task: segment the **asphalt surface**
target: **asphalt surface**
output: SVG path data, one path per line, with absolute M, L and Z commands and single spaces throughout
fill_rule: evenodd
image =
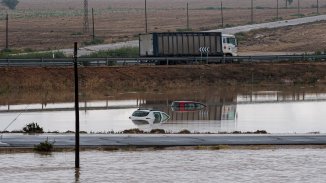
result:
M 326 145 L 326 135 L 322 134 L 105 134 L 101 135 L 93 134 L 81 134 L 80 139 L 80 143 L 81 147 L 119 146 L 142 146 L 140 147 L 149 146 L 202 146 L 225 145 Z M 0 147 L 33 147 L 41 142 L 44 142 L 47 138 L 49 142 L 55 142 L 53 146 L 64 147 L 73 147 L 75 144 L 75 138 L 74 134 L 62 135 L 50 134 L 34 135 L 12 134 L 3 134 L 2 138 L 0 138 Z
M 248 25 L 233 27 L 221 29 L 210 30 L 205 32 L 220 32 L 228 34 L 235 34 L 241 32 L 246 32 L 257 29 L 268 28 L 275 28 L 302 24 L 319 21 L 326 20 L 326 15 L 318 15 L 320 16 L 315 16 L 286 20 L 257 24 Z M 92 52 L 96 52 L 102 50 L 111 50 L 118 49 L 124 47 L 137 47 L 139 46 L 139 42 L 138 40 L 134 40 L 132 41 L 122 42 L 110 44 L 106 44 L 90 46 L 79 48 L 78 52 L 78 56 L 88 55 L 92 53 Z M 67 55 L 72 56 L 73 54 L 73 49 L 62 49 L 57 51 L 61 51 Z

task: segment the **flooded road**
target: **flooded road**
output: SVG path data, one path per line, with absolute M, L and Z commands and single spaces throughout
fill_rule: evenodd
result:
M 89 133 L 97 133 L 120 132 L 126 129 L 137 128 L 145 131 L 149 131 L 153 129 L 163 129 L 168 132 L 176 133 L 182 130 L 186 129 L 192 132 L 207 133 L 205 132 L 215 133 L 239 131 L 244 132 L 252 132 L 258 130 L 265 130 L 270 133 L 326 133 L 326 116 L 322 113 L 326 106 L 326 93 L 320 92 L 294 92 L 272 91 L 259 91 L 231 93 L 223 93 L 214 91 L 205 91 L 190 94 L 183 92 L 174 95 L 168 94 L 156 93 L 146 94 L 145 92 L 141 98 L 139 93 L 125 99 L 113 100 L 85 101 L 80 103 L 81 108 L 80 113 L 80 129 Z M 75 125 L 73 106 L 73 102 L 61 103 L 25 104 L 0 105 L 0 131 L 10 131 L 21 130 L 27 123 L 36 122 L 47 132 L 59 131 L 58 132 L 74 131 Z M 164 112 L 170 116 L 169 120 L 163 122 L 141 121 L 133 121 L 128 118 L 137 108 L 158 110 Z M 171 107 L 171 103 L 176 100 L 195 101 L 205 104 L 205 108 L 198 110 L 194 110 L 186 107 L 181 110 L 177 110 Z
M 0 154 L 1 161 L 0 168 L 0 178 L 1 182 L 6 182 L 17 183 L 22 181 L 35 183 L 42 182 L 155 182 L 153 181 L 166 182 L 247 182 L 257 183 L 264 182 L 301 182 L 299 183 L 311 182 L 320 183 L 326 180 L 325 168 L 326 160 L 326 156 L 325 149 L 279 149 L 269 150 L 264 150 L 182 150 L 136 151 L 123 151 L 113 152 L 91 151 L 81 152 L 81 170 L 75 174 L 74 163 L 74 153 L 70 152 L 66 153 L 55 153 L 46 156 L 32 153 L 14 154 Z

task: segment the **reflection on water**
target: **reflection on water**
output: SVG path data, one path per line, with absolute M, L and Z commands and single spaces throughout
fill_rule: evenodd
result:
M 264 182 L 295 182 L 306 183 L 315 182 L 317 183 L 326 181 L 325 167 L 326 161 L 326 154 L 324 149 L 277 149 L 275 150 L 221 150 L 217 151 L 197 150 L 186 150 L 142 151 L 128 152 L 124 151 L 114 152 L 109 152 L 91 151 L 81 152 L 81 167 L 79 172 L 74 169 L 74 153 L 55 153 L 51 156 L 42 156 L 30 153 L 18 154 L 0 154 L 1 163 L 0 166 L 0 178 L 1 182 L 19 183 L 22 182 L 30 183 L 57 182 L 160 182 L 224 182 L 222 183 L 245 182 L 259 183 Z
M 158 128 L 163 129 L 168 132 L 177 132 L 186 129 L 192 132 L 209 132 L 214 133 L 221 132 L 266 130 L 271 133 L 291 133 L 326 132 L 326 117 L 323 113 L 323 110 L 326 106 L 326 93 L 317 93 L 270 91 L 262 91 L 238 93 L 224 93 L 211 91 L 207 92 L 168 94 L 164 94 L 136 95 L 125 100 L 112 100 L 81 102 L 80 121 L 80 130 L 90 132 L 104 132 L 113 131 L 117 132 L 132 128 L 139 128 L 146 131 Z M 45 131 L 57 131 L 64 132 L 68 130 L 74 131 L 74 118 L 73 103 L 59 103 L 57 104 L 30 104 L 4 105 L 0 106 L 0 131 L 4 129 L 8 124 L 13 123 L 7 130 L 9 131 L 22 129 L 27 123 L 34 122 L 38 123 L 43 127 Z M 153 109 L 165 112 L 170 116 L 170 120 L 157 123 L 151 123 L 144 120 L 141 123 L 130 120 L 129 117 L 137 108 Z M 173 101 L 195 101 L 206 106 L 198 110 L 184 110 L 187 108 L 182 108 L 182 110 L 177 110 L 171 105 Z

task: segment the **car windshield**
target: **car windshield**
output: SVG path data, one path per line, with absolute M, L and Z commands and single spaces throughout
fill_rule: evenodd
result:
M 146 111 L 136 111 L 131 115 L 133 116 L 140 117 L 144 117 L 148 115 L 150 113 Z

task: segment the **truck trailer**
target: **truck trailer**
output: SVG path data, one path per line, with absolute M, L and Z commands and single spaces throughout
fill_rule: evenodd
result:
M 220 32 L 164 32 L 160 33 L 139 34 L 139 55 L 142 57 L 194 57 L 206 55 L 209 56 L 237 56 L 237 43 L 236 39 L 234 35 L 223 34 Z

